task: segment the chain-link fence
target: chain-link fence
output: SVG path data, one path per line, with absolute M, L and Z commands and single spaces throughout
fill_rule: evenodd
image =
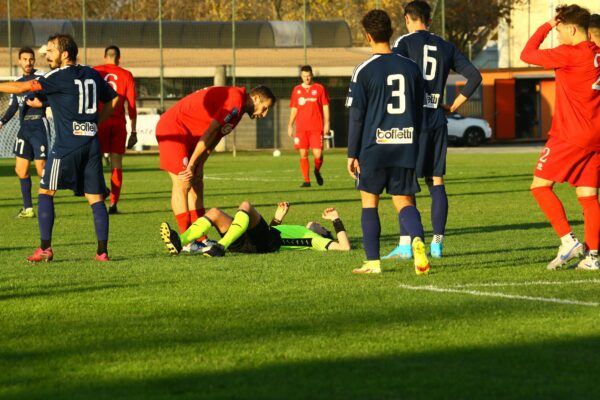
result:
M 56 32 L 72 33 L 79 46 L 79 62 L 91 65 L 103 64 L 104 47 L 114 44 L 121 48 L 121 66 L 132 71 L 136 79 L 137 106 L 150 112 L 164 110 L 186 95 L 200 88 L 213 85 L 219 70 L 225 70 L 225 80 L 219 84 L 243 86 L 250 88 L 258 84 L 269 86 L 280 100 L 267 118 L 256 123 L 243 119 L 236 131 L 238 149 L 273 148 L 292 148 L 293 144 L 286 134 L 291 90 L 299 83 L 299 65 L 312 64 L 316 81 L 327 87 L 331 102 L 331 127 L 336 131 L 335 144 L 339 147 L 346 145 L 347 111 L 343 105 L 353 67 L 368 58 L 370 54 L 363 37 L 359 21 L 368 10 L 376 7 L 385 9 L 392 17 L 396 36 L 405 33 L 401 2 L 388 0 L 374 1 L 338 0 L 228 1 L 134 0 L 57 0 L 52 2 L 37 0 L 16 1 L 7 0 L 0 8 L 9 17 L 0 23 L 0 54 L 0 76 L 20 76 L 20 69 L 16 63 L 18 49 L 23 46 L 38 48 L 45 44 L 48 36 Z M 430 1 L 434 9 L 432 30 L 438 30 L 442 18 L 438 1 Z M 9 133 L 14 130 L 16 116 L 0 134 L 0 142 L 9 141 Z M 481 115 L 480 107 L 472 103 L 466 114 Z M 0 114 L 4 112 L 8 97 L 0 94 Z M 44 57 L 38 56 L 37 68 L 48 70 Z M 228 140 L 226 148 L 231 149 L 234 141 Z

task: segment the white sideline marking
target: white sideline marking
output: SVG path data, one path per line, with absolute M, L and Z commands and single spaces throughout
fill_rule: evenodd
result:
M 400 285 L 400 288 L 411 290 L 416 290 L 446 293 L 452 293 L 467 294 L 475 296 L 496 297 L 510 299 L 534 301 L 554 303 L 574 305 L 590 306 L 595 307 L 600 306 L 600 303 L 596 302 L 588 302 L 575 300 L 555 298 L 537 297 L 521 295 L 515 295 L 496 292 L 487 292 L 475 290 L 466 290 L 450 288 L 441 288 L 429 285 L 427 286 L 422 286 Z
M 559 281 L 536 281 L 514 282 L 502 282 L 480 283 L 476 283 L 457 285 L 451 287 L 459 289 L 461 288 L 476 287 L 493 287 L 516 286 L 525 286 L 548 285 L 558 285 L 579 284 L 583 284 L 590 283 L 588 284 L 600 283 L 600 279 L 590 279 L 586 280 L 581 280 Z

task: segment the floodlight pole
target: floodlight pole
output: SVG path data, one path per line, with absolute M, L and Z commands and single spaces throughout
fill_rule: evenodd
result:
M 159 41 L 159 50 L 160 58 L 159 73 L 160 95 L 160 108 L 161 112 L 164 112 L 164 68 L 163 47 L 162 24 L 162 0 L 158 0 L 158 19 Z
M 84 65 L 87 65 L 87 40 L 86 19 L 86 0 L 82 0 L 82 33 L 83 37 L 82 39 L 83 41 Z
M 304 58 L 304 65 L 308 65 L 307 58 L 307 0 L 303 0 L 303 22 L 304 26 L 303 33 L 303 38 Z
M 445 33 L 445 0 L 441 0 L 441 28 L 442 38 L 444 39 L 446 38 Z
M 232 86 L 236 86 L 236 0 L 232 0 L 232 44 L 232 72 L 231 70 L 232 78 Z M 236 131 L 234 128 L 232 138 L 233 138 L 232 153 L 233 157 L 237 157 L 236 140 Z
M 12 44 L 11 23 L 11 7 L 10 9 L 11 0 L 7 0 L 7 19 L 8 53 L 8 67 L 9 71 L 8 76 L 12 76 Z

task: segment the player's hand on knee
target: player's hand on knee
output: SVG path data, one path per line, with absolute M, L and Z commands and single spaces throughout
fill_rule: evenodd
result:
M 193 173 L 192 168 L 188 165 L 184 170 L 178 173 L 178 176 L 179 180 L 186 182 L 190 182 L 193 177 Z

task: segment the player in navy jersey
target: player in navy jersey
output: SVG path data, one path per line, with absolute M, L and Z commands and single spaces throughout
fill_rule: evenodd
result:
M 39 92 L 47 96 L 54 118 L 56 137 L 46 164 L 40 186 L 38 200 L 38 216 L 41 238 L 41 245 L 27 260 L 31 262 L 50 261 L 54 258 L 51 246 L 52 230 L 54 222 L 54 195 L 58 189 L 72 189 L 77 196 L 85 195 L 92 209 L 98 245 L 95 259 L 99 261 L 107 261 L 108 223 L 108 215 L 104 200 L 108 193 L 103 175 L 100 150 L 97 135 L 97 125 L 109 116 L 118 101 L 118 95 L 100 76 L 94 69 L 76 64 L 78 47 L 71 35 L 55 34 L 48 39 L 46 58 L 52 71 L 37 80 L 25 82 L 12 82 L 0 84 L 0 92 L 19 94 L 31 91 Z M 100 115 L 98 115 L 98 101 L 104 102 L 104 106 Z
M 405 6 L 404 17 L 409 33 L 397 39 L 393 47 L 394 52 L 414 60 L 421 69 L 425 84 L 424 111 L 424 133 L 421 137 L 417 169 L 418 178 L 425 178 L 432 199 L 431 216 L 433 235 L 430 251 L 432 257 L 442 257 L 442 245 L 448 213 L 448 200 L 443 180 L 446 170 L 447 132 L 447 121 L 444 113 L 447 108 L 454 113 L 474 92 L 482 81 L 481 74 L 453 44 L 429 32 L 427 27 L 430 23 L 431 7 L 424 1 L 413 1 Z M 454 70 L 467 78 L 467 83 L 450 107 L 442 105 L 445 86 L 450 70 Z M 401 225 L 400 244 L 386 258 L 411 258 L 410 237 L 407 236 L 405 227 Z
M 373 54 L 371 58 L 356 67 L 352 76 L 346 105 L 349 109 L 348 162 L 348 172 L 357 182 L 357 187 L 360 191 L 362 207 L 361 222 L 366 259 L 361 268 L 354 269 L 353 273 L 361 274 L 380 273 L 380 234 L 381 228 L 378 210 L 379 199 L 384 187 L 391 196 L 398 214 L 399 222 L 404 224 L 412 238 L 416 274 L 426 274 L 430 268 L 423 241 L 424 233 L 419 213 L 413 203 L 413 195 L 420 190 L 415 173 L 419 136 L 422 122 L 423 82 L 419 68 L 412 60 L 392 53 L 389 43 L 392 32 L 391 22 L 387 12 L 380 10 L 372 10 L 365 15 L 361 22 Z
M 20 95 L 11 94 L 9 105 L 3 117 L 0 118 L 0 129 L 19 111 L 20 127 L 15 142 L 14 153 L 16 157 L 15 166 L 15 171 L 19 179 L 23 201 L 23 207 L 16 216 L 20 218 L 32 218 L 36 216 L 33 209 L 31 191 L 32 184 L 29 172 L 31 161 L 34 161 L 38 176 L 42 175 L 48 151 L 48 139 L 49 129 L 48 122 L 45 117 L 46 113 L 47 100 L 45 96 L 28 92 Z M 16 82 L 24 82 L 40 77 L 40 73 L 34 69 L 35 63 L 35 53 L 30 47 L 24 47 L 19 50 L 18 57 L 18 63 L 24 73 Z

